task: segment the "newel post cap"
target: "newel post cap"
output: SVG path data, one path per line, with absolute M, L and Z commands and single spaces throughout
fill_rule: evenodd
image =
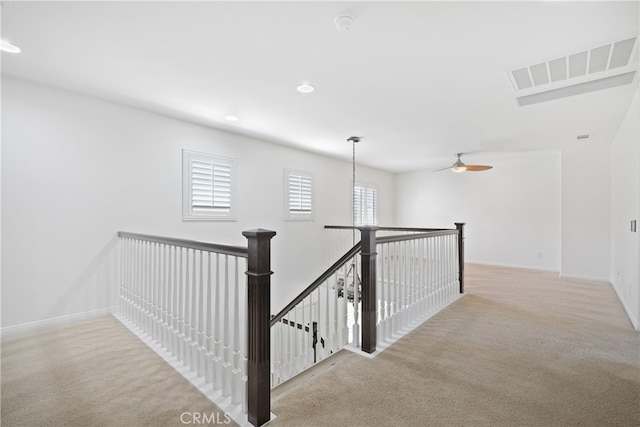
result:
M 273 231 L 260 228 L 251 230 L 244 231 L 243 230 L 242 235 L 248 238 L 269 239 L 275 236 L 277 232 Z

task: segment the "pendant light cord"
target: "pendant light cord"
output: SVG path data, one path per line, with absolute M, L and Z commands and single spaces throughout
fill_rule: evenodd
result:
M 356 163 L 355 165 L 356 157 L 356 140 L 355 137 L 352 141 L 353 150 L 352 151 L 352 210 L 352 247 L 355 246 L 355 198 L 356 176 Z

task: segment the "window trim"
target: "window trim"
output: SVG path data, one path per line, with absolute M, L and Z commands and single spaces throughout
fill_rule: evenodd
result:
M 283 175 L 283 208 L 285 220 L 314 220 L 315 208 L 315 182 L 313 173 L 306 171 L 288 168 L 285 168 Z M 308 178 L 310 182 L 310 211 L 306 211 L 296 212 L 291 210 L 290 177 L 294 175 L 303 178 Z
M 236 159 L 184 149 L 183 150 L 183 221 L 236 221 Z M 229 177 L 230 181 L 229 188 L 229 209 L 224 211 L 206 211 L 202 210 L 198 212 L 194 211 L 193 198 L 192 166 L 195 161 L 223 165 L 229 167 Z

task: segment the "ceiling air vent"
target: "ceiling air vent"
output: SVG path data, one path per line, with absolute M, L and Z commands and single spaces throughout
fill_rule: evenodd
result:
M 516 93 L 516 98 L 519 105 L 523 106 L 628 84 L 633 81 L 637 72 L 637 61 L 632 61 L 633 54 L 638 50 L 638 35 L 632 37 L 602 45 L 545 61 L 539 61 L 532 65 L 515 68 L 507 71 L 509 77 Z

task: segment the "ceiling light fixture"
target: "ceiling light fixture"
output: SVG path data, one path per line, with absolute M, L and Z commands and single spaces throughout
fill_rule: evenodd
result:
M 459 173 L 467 171 L 476 172 L 481 171 L 485 171 L 493 168 L 493 166 L 485 165 L 468 165 L 461 161 L 461 156 L 465 153 L 456 153 L 457 159 L 453 166 L 438 169 L 431 172 L 437 172 L 447 170 L 449 169 L 455 173 Z
M 17 53 L 21 52 L 21 49 L 15 45 L 5 40 L 1 40 L 0 45 L 0 51 L 11 53 Z
M 304 94 L 313 92 L 315 90 L 314 86 L 311 85 L 307 83 L 304 83 L 300 84 L 296 87 L 297 91 Z
M 466 171 L 467 169 L 466 165 L 464 165 L 459 159 L 451 168 L 452 171 L 458 173 Z

